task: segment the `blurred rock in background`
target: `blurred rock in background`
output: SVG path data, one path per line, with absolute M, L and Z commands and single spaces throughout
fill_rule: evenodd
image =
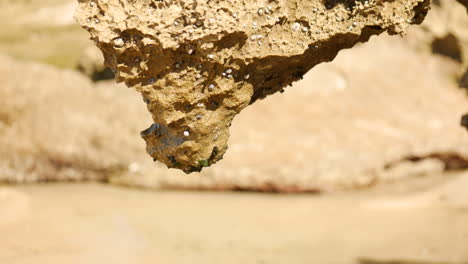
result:
M 458 88 L 468 86 L 468 74 L 459 81 L 466 66 L 466 13 L 455 0 L 437 1 L 422 29 L 415 26 L 404 39 L 382 36 L 372 38 L 370 42 L 340 53 L 334 62 L 321 65 L 306 75 L 304 80 L 246 110 L 234 121 L 230 146 L 224 160 L 199 175 L 187 175 L 166 168 L 148 158 L 139 131 L 152 120 L 139 94 L 113 81 L 93 82 L 93 75 L 102 69 L 101 54 L 89 50 L 90 57 L 81 62 L 85 75 L 76 69 L 90 44 L 88 34 L 72 21 L 75 0 L 0 0 L 0 6 L 0 263 L 16 264 L 35 263 L 155 263 L 266 263 L 441 263 L 462 264 L 468 261 L 468 152 L 468 114 L 468 102 L 466 90 Z M 346 190 L 351 192 L 322 195 L 276 195 L 248 193 L 141 191 L 125 188 L 113 188 L 107 184 L 43 184 L 25 185 L 21 183 L 77 181 L 86 180 L 149 188 L 276 191 L 280 192 Z
M 466 0 L 459 0 L 460 4 L 452 0 L 434 0 L 431 9 L 421 27 L 412 27 L 405 38 L 415 49 L 425 52 L 432 52 L 438 55 L 444 56 L 457 62 L 460 64 L 460 69 L 456 76 L 460 81 L 461 86 L 465 85 L 464 77 L 468 71 L 468 18 L 467 11 L 462 4 L 466 5 Z
M 459 123 L 468 103 L 466 93 L 457 88 L 463 67 L 467 64 L 467 15 L 461 5 L 452 0 L 438 1 L 422 27 L 414 27 L 404 39 L 383 36 L 372 38 L 370 42 L 340 53 L 334 62 L 320 65 L 283 94 L 273 96 L 249 108 L 234 121 L 230 148 L 222 162 L 198 175 L 189 176 L 166 168 L 148 158 L 139 132 L 150 120 L 140 96 L 134 91 L 107 81 L 94 83 L 90 80 L 106 79 L 100 75 L 104 70 L 101 54 L 89 44 L 87 33 L 68 19 L 72 14 L 70 1 L 58 0 L 11 1 L 0 11 L 0 21 L 5 24 L 0 39 L 0 52 L 7 55 L 0 56 L 0 98 L 7 98 L 0 109 L 0 182 L 26 182 L 98 180 L 133 186 L 175 188 L 277 191 L 321 191 L 363 188 L 380 184 L 446 177 L 454 171 L 466 170 L 468 157 L 468 136 Z M 85 76 L 75 70 L 80 67 Z M 423 180 L 428 185 L 435 181 Z M 444 56 L 434 56 L 433 51 Z
M 466 114 L 462 117 L 461 121 L 461 125 L 468 129 L 468 114 Z
M 20 62 L 3 55 L 0 59 L 0 98 L 7 98 L 0 109 L 0 181 L 11 182 L 21 182 L 69 180 L 106 180 L 111 176 L 127 170 L 127 164 L 144 148 L 144 144 L 137 139 L 138 129 L 147 117 L 143 104 L 139 104 L 139 96 L 128 89 L 111 83 L 95 85 L 87 78 L 72 70 L 66 70 L 32 62 Z
M 463 75 L 460 81 L 460 87 L 464 88 L 468 88 L 468 69 Z
M 303 81 L 287 89 L 285 93 L 276 95 L 253 106 L 235 120 L 229 151 L 222 162 L 198 175 L 188 176 L 154 163 L 145 155 L 143 142 L 138 136 L 139 130 L 149 119 L 139 95 L 121 85 L 105 82 L 95 85 L 80 74 L 70 70 L 60 70 L 34 63 L 23 63 L 4 56 L 0 74 L 2 81 L 2 98 L 11 98 L 2 109 L 3 122 L 0 132 L 3 149 L 0 171 L 1 180 L 9 182 L 95 179 L 133 186 L 208 189 L 233 189 L 271 191 L 316 191 L 361 188 L 380 183 L 400 181 L 428 176 L 440 176 L 455 170 L 464 170 L 468 165 L 468 136 L 459 125 L 459 118 L 466 109 L 468 100 L 451 77 L 458 71 L 458 63 L 410 50 L 405 42 L 396 37 L 373 38 L 370 43 L 341 53 L 335 62 L 319 66 L 307 75 Z
M 94 45 L 90 45 L 84 49 L 78 63 L 77 67 L 78 71 L 82 73 L 93 81 L 108 80 L 114 79 L 114 74 L 111 69 L 104 65 L 104 59 L 100 50 Z

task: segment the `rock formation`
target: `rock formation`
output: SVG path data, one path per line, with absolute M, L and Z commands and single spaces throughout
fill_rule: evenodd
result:
M 293 82 L 301 79 L 304 74 L 317 64 L 332 60 L 341 49 L 349 48 L 359 42 L 367 41 L 371 35 L 387 32 L 391 34 L 403 34 L 409 25 L 421 23 L 428 11 L 429 0 L 360 1 L 344 0 L 290 0 L 260 1 L 242 0 L 218 1 L 174 0 L 80 0 L 76 15 L 79 23 L 90 32 L 91 38 L 104 54 L 106 64 L 115 71 L 117 81 L 134 88 L 142 94 L 155 123 L 141 133 L 147 144 L 147 151 L 154 159 L 165 163 L 168 167 L 180 169 L 187 173 L 200 170 L 220 160 L 226 151 L 230 125 L 235 115 L 250 104 L 271 94 L 282 90 Z
M 405 38 L 412 46 L 418 50 L 443 56 L 452 59 L 460 64 L 459 74 L 458 72 L 460 86 L 465 88 L 468 87 L 467 79 L 468 73 L 468 16 L 464 6 L 453 0 L 438 0 L 433 2 L 431 9 L 421 26 L 411 28 L 408 32 L 408 38 Z M 458 1 L 468 7 L 467 2 Z
M 0 184 L 7 182 L 15 183 L 61 181 L 107 181 L 109 177 L 128 172 L 128 165 L 138 160 L 141 165 L 147 156 L 141 149 L 145 146 L 134 134 L 139 132 L 137 127 L 143 126 L 150 121 L 138 95 L 120 85 L 120 91 L 116 93 L 116 85 L 105 82 L 93 83 L 86 77 L 76 71 L 60 69 L 39 63 L 19 61 L 0 53 L 0 98 L 5 98 L 0 109 Z M 149 166 L 156 167 L 148 160 Z M 123 152 L 121 145 L 126 145 Z
M 457 170 L 467 171 L 468 165 L 468 133 L 460 124 L 460 116 L 467 112 L 468 98 L 464 90 L 458 88 L 453 76 L 458 72 L 459 64 L 451 60 L 413 50 L 405 40 L 398 37 L 380 36 L 352 49 L 342 51 L 332 62 L 319 65 L 305 75 L 303 80 L 295 83 L 282 94 L 275 94 L 248 107 L 235 119 L 231 128 L 230 148 L 222 161 L 194 177 L 185 175 L 178 171 L 161 168 L 153 174 L 130 175 L 125 179 L 129 185 L 156 186 L 175 188 L 218 190 L 241 190 L 291 192 L 316 191 L 324 192 L 346 189 L 365 188 L 371 186 L 385 186 L 390 183 L 403 187 L 418 181 L 423 186 L 432 179 L 447 179 Z
M 0 183 L 98 180 L 133 186 L 219 190 L 241 190 L 289 192 L 351 190 L 377 184 L 384 187 L 390 182 L 404 185 L 418 182 L 426 186 L 433 183 L 432 179 L 452 177 L 454 169 L 465 166 L 468 155 L 468 132 L 460 126 L 460 116 L 467 112 L 468 98 L 463 90 L 459 89 L 453 79 L 460 65 L 456 62 L 411 49 L 404 40 L 398 37 L 381 36 L 355 48 L 341 52 L 333 62 L 319 65 L 304 76 L 304 80 L 295 83 L 282 94 L 277 93 L 248 107 L 235 119 L 231 128 L 230 148 L 223 161 L 193 177 L 178 170 L 167 170 L 163 164 L 152 162 L 143 150 L 145 142 L 137 136 L 139 129 L 152 121 L 139 94 L 121 84 L 117 85 L 107 81 L 94 83 L 76 71 L 58 69 L 44 65 L 19 61 L 0 55 L 0 98 L 7 98 L 0 110 Z

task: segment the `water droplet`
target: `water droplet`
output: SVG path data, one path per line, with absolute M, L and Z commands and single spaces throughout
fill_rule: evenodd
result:
M 119 37 L 114 39 L 113 40 L 114 47 L 120 48 L 124 46 L 125 44 L 125 40 L 124 42 L 123 38 Z
M 296 22 L 294 23 L 293 23 L 292 27 L 292 31 L 294 31 L 294 32 L 299 30 L 301 26 L 300 23 Z

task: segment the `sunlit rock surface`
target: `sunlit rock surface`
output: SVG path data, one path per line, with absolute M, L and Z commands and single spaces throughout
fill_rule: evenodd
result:
M 226 151 L 230 125 L 234 117 L 244 108 L 257 100 L 279 91 L 299 79 L 314 66 L 322 62 L 331 61 L 340 49 L 349 48 L 358 42 L 365 41 L 372 35 L 387 32 L 391 34 L 403 34 L 409 25 L 421 23 L 427 12 L 429 0 L 365 1 L 329 1 L 309 0 L 271 1 L 231 0 L 227 1 L 163 0 L 159 1 L 127 0 L 80 0 L 76 15 L 78 22 L 91 33 L 91 38 L 104 53 L 106 64 L 115 71 L 117 81 L 124 82 L 141 93 L 155 122 L 141 133 L 147 144 L 147 152 L 156 160 L 163 162 L 169 167 L 178 168 L 186 172 L 198 171 L 220 160 Z

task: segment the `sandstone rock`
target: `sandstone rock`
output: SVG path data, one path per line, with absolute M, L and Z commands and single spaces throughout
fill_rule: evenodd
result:
M 413 46 L 423 50 L 430 49 L 433 53 L 445 56 L 454 60 L 461 64 L 460 70 L 458 74 L 460 76 L 458 84 L 462 88 L 468 88 L 468 18 L 467 13 L 463 11 L 460 5 L 456 4 L 451 0 L 439 0 L 433 2 L 434 4 L 429 14 L 421 26 L 410 30 L 407 39 Z M 466 7 L 468 12 L 468 0 L 458 0 L 458 2 Z
M 461 63 L 462 61 L 463 51 L 462 53 L 460 42 L 458 38 L 454 35 L 452 33 L 448 33 L 448 34 L 443 36 L 434 38 L 434 39 L 431 44 L 432 52 L 436 54 L 440 54 L 448 57 L 456 61 Z
M 458 89 L 453 79 L 459 65 L 449 60 L 414 51 L 401 38 L 381 36 L 353 49 L 342 52 L 334 62 L 320 65 L 282 94 L 276 94 L 247 108 L 233 122 L 230 150 L 223 161 L 194 177 L 177 170 L 168 170 L 160 164 L 155 163 L 143 152 L 144 142 L 135 136 L 140 128 L 151 120 L 138 94 L 122 85 L 105 82 L 93 83 L 78 73 L 37 64 L 20 62 L 0 56 L 0 98 L 7 98 L 0 109 L 0 182 L 27 182 L 96 180 L 141 187 L 223 190 L 244 190 L 290 192 L 347 190 L 396 182 L 408 187 L 415 182 L 432 185 L 434 177 L 447 178 L 457 166 L 449 164 L 468 159 L 468 134 L 460 125 L 460 116 L 465 113 L 468 101 L 463 90 Z
M 464 90 L 459 89 L 453 77 L 458 71 L 459 63 L 426 53 L 418 52 L 411 48 L 406 41 L 396 37 L 380 36 L 350 50 L 342 51 L 333 62 L 319 65 L 305 75 L 304 80 L 296 83 L 282 94 L 273 95 L 248 107 L 234 121 L 231 130 L 230 148 L 224 159 L 216 165 L 203 171 L 199 176 L 188 176 L 178 171 L 159 168 L 152 174 L 142 174 L 116 179 L 120 184 L 187 189 L 274 191 L 281 192 L 327 191 L 355 189 L 378 185 L 398 184 L 403 188 L 415 183 L 422 188 L 432 185 L 434 179 L 445 180 L 457 170 L 466 170 L 468 163 L 468 134 L 460 125 L 460 116 L 467 111 L 468 99 Z
M 116 79 L 141 92 L 155 123 L 141 133 L 147 144 L 147 152 L 154 158 L 173 168 L 177 168 L 187 172 L 197 171 L 220 160 L 226 151 L 230 125 L 235 115 L 248 105 L 278 91 L 298 80 L 313 67 L 322 62 L 331 61 L 340 49 L 349 48 L 361 41 L 365 41 L 372 35 L 387 32 L 391 34 L 402 34 L 410 24 L 418 24 L 424 19 L 429 5 L 429 0 L 361 1 L 324 1 L 314 0 L 274 1 L 180 1 L 80 0 L 76 15 L 78 22 L 90 32 L 92 38 L 104 54 L 106 64 L 116 71 Z
M 405 38 L 413 47 L 419 50 L 430 53 L 430 52 L 450 58 L 460 63 L 459 73 L 456 74 L 462 78 L 468 67 L 468 16 L 464 7 L 455 1 L 451 0 L 440 0 L 434 1 L 430 11 L 421 26 L 410 28 L 408 34 Z M 463 0 L 458 2 L 463 4 Z
M 147 155 L 140 153 L 144 145 L 134 134 L 139 132 L 137 127 L 145 124 L 149 119 L 139 96 L 126 89 L 115 94 L 115 85 L 102 82 L 95 84 L 81 74 L 71 70 L 61 70 L 48 66 L 35 63 L 19 62 L 0 54 L 0 98 L 4 98 L 0 111 L 0 182 L 11 182 L 15 183 L 57 181 L 78 181 L 87 180 L 106 181 L 109 177 L 127 173 L 128 164 L 135 161 L 144 162 Z M 153 165 L 152 161 L 148 161 L 149 165 Z M 125 150 L 121 151 L 123 145 Z

